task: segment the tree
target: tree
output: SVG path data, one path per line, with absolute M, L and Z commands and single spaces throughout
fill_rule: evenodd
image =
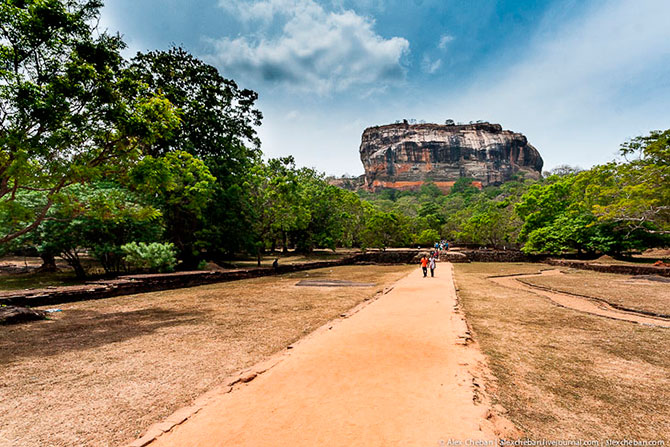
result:
M 577 166 L 571 166 L 566 164 L 562 164 L 555 167 L 545 174 L 549 176 L 555 175 L 560 177 L 568 175 L 576 174 L 584 170 Z
M 67 192 L 79 198 L 80 203 L 86 203 L 87 207 L 73 211 L 69 204 L 57 204 L 50 209 L 48 217 L 36 230 L 28 234 L 30 241 L 22 241 L 24 245 L 31 241 L 41 254 L 60 255 L 74 270 L 77 277 L 82 278 L 88 274 L 80 256 L 86 251 L 100 262 L 106 273 L 115 273 L 124 270 L 122 245 L 132 241 L 152 242 L 159 239 L 163 230 L 160 219 L 160 214 L 157 210 L 142 203 L 139 197 L 116 183 L 112 182 L 100 182 L 92 185 L 72 185 Z
M 131 184 L 135 191 L 153 198 L 153 204 L 161 210 L 166 227 L 166 236 L 176 247 L 185 266 L 190 268 L 197 266 L 199 250 L 198 242 L 199 236 L 198 232 L 202 229 L 204 213 L 213 194 L 216 179 L 202 161 L 183 151 L 173 151 L 159 157 L 148 156 L 141 160 L 130 173 Z
M 307 207 L 303 197 L 303 192 L 295 166 L 294 158 L 290 156 L 285 158 L 271 159 L 266 163 L 259 162 L 255 167 L 244 186 L 245 190 L 249 192 L 250 204 L 250 212 L 253 213 L 251 229 L 254 235 L 254 244 L 259 266 L 262 253 L 268 245 L 273 244 L 277 238 L 281 238 L 283 250 L 288 251 L 288 236 L 291 231 L 298 231 L 306 228 L 310 219 L 310 211 Z
M 380 248 L 384 250 L 388 247 L 408 246 L 411 241 L 411 235 L 407 219 L 403 216 L 392 212 L 390 213 L 380 212 L 373 209 L 368 217 L 366 217 L 366 225 L 361 237 L 363 247 L 371 247 Z
M 216 68 L 201 61 L 180 47 L 174 47 L 166 51 L 155 51 L 137 54 L 133 59 L 130 69 L 136 79 L 147 84 L 156 94 L 162 94 L 181 111 L 182 119 L 176 131 L 164 138 L 156 139 L 149 152 L 153 156 L 163 155 L 171 151 L 179 150 L 187 152 L 205 161 L 220 182 L 229 182 L 243 171 L 250 168 L 260 155 L 260 141 L 256 134 L 255 126 L 261 125 L 262 113 L 253 107 L 258 96 L 256 92 L 246 89 L 240 89 L 234 81 L 222 77 Z
M 659 234 L 670 234 L 670 129 L 665 131 L 653 131 L 647 136 L 641 136 L 621 145 L 620 153 L 626 161 L 622 163 L 612 162 L 593 169 L 594 182 L 587 190 L 588 197 L 594 201 L 594 212 L 600 221 L 613 221 L 630 231 L 636 230 Z
M 616 224 L 613 220 L 599 219 L 593 212 L 604 203 L 608 203 L 610 198 L 594 192 L 601 190 L 599 167 L 564 177 L 552 177 L 547 180 L 552 183 L 533 185 L 515 206 L 517 213 L 524 222 L 519 235 L 519 242 L 525 242 L 523 250 L 527 252 L 539 252 L 558 253 L 574 250 L 581 252 L 594 253 L 599 252 L 617 255 L 627 250 L 644 248 L 655 243 L 653 238 L 646 237 L 640 229 L 629 231 Z
M 515 221 L 514 210 L 512 206 L 504 202 L 489 201 L 482 210 L 477 212 L 465 222 L 460 233 L 458 235 L 458 240 L 466 240 L 467 242 L 496 247 L 497 246 L 508 246 L 516 240 L 515 230 L 519 222 Z
M 426 229 L 414 237 L 414 244 L 425 246 L 432 247 L 434 243 L 440 240 L 440 236 L 438 232 L 432 229 Z
M 262 114 L 255 107 L 256 93 L 247 89 L 240 89 L 234 81 L 222 77 L 216 68 L 203 62 L 178 46 L 165 51 L 155 51 L 138 54 L 132 61 L 131 70 L 133 78 L 146 84 L 154 93 L 163 95 L 181 111 L 180 127 L 172 134 L 156 140 L 148 152 L 155 157 L 162 156 L 173 151 L 185 151 L 203 160 L 216 180 L 213 194 L 203 215 L 203 224 L 199 233 L 198 244 L 207 250 L 209 256 L 220 257 L 242 250 L 255 250 L 253 230 L 255 211 L 252 207 L 251 191 L 244 186 L 254 184 L 253 172 L 260 159 L 260 141 L 254 128 L 261 124 Z
M 76 202 L 77 198 L 67 193 L 69 185 L 93 181 L 122 170 L 157 138 L 168 136 L 178 121 L 175 111 L 166 98 L 146 92 L 142 85 L 126 78 L 120 50 L 125 46 L 120 37 L 103 34 L 94 37 L 94 25 L 102 2 L 98 0 L 25 0 L 21 1 L 3 1 L 0 5 L 0 172 L 0 213 L 11 216 L 3 227 L 0 242 L 5 243 L 37 228 L 55 203 Z M 37 191 L 46 198 L 42 203 L 27 206 L 16 200 L 20 191 Z

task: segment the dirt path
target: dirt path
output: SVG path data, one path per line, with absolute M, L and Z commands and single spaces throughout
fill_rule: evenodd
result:
M 529 274 L 527 275 L 518 275 L 502 277 L 491 277 L 490 280 L 507 287 L 529 291 L 547 298 L 560 306 L 599 316 L 648 325 L 670 328 L 670 319 L 645 315 L 634 311 L 626 311 L 614 308 L 605 301 L 571 294 L 552 291 L 524 283 L 518 280 L 525 278 L 535 277 L 539 274 Z M 539 275 L 562 275 L 560 270 L 544 270 Z
M 423 278 L 419 269 L 395 284 L 393 290 L 337 324 L 325 326 L 298 344 L 275 365 L 249 382 L 236 384 L 230 392 L 222 391 L 184 422 L 158 437 L 151 447 L 240 446 L 441 446 L 454 439 L 495 440 L 498 432 L 486 404 L 476 403 L 482 397 L 476 390 L 471 372 L 479 367 L 483 355 L 474 347 L 463 343 L 467 328 L 462 317 L 455 309 L 457 303 L 450 264 L 440 263 L 435 278 Z

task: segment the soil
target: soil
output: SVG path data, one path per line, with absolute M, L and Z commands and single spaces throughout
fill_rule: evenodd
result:
M 468 332 L 463 319 L 455 310 L 457 302 L 449 264 L 443 264 L 436 270 L 436 277 L 423 278 L 419 268 L 396 284 L 390 292 L 338 324 L 324 327 L 290 351 L 283 360 L 262 374 L 246 376 L 233 390 L 216 396 L 186 421 L 158 437 L 151 447 L 228 446 L 366 446 L 437 446 L 458 440 L 462 442 L 492 442 L 512 429 L 484 403 L 485 397 L 472 371 L 482 367 L 483 358 L 476 347 L 462 343 Z
M 2 327 L 0 334 L 0 447 L 65 446 L 114 446 L 138 436 L 152 424 L 163 419 L 182 406 L 189 405 L 199 396 L 223 382 L 230 376 L 280 351 L 340 314 L 381 292 L 411 269 L 407 266 L 347 266 L 182 289 L 58 305 L 62 312 L 49 313 L 51 320 Z M 373 287 L 348 288 L 294 287 L 296 282 L 308 278 L 375 282 Z
M 532 440 L 566 440 L 597 441 L 604 447 L 608 439 L 637 441 L 664 440 L 666 446 L 670 440 L 670 358 L 665 347 L 670 346 L 670 330 L 596 315 L 561 306 L 527 288 L 509 287 L 491 281 L 490 276 L 537 274 L 546 266 L 539 264 L 474 263 L 454 265 L 460 299 L 475 339 L 481 347 L 496 378 L 493 399 L 510 411 L 507 415 Z M 579 294 L 619 299 L 629 305 L 635 295 L 635 304 L 644 310 L 657 301 L 654 295 L 645 301 L 639 284 L 627 284 L 622 275 L 601 276 L 597 281 L 588 281 L 589 276 L 602 275 L 596 272 L 580 272 L 578 279 L 571 274 L 529 277 L 523 281 L 540 281 L 560 291 L 578 289 Z M 621 280 L 614 293 L 606 285 L 617 277 Z
M 609 303 L 614 307 L 636 311 L 643 314 L 666 316 L 670 315 L 670 293 L 667 282 L 670 278 L 654 275 L 638 275 L 632 276 L 620 274 L 589 271 L 573 269 L 560 269 L 562 274 L 529 276 L 520 280 L 528 285 L 535 286 L 564 294 L 575 295 Z
M 661 317 L 648 315 L 634 310 L 628 310 L 618 309 L 611 304 L 604 300 L 591 297 L 582 296 L 566 293 L 562 293 L 542 288 L 523 282 L 525 278 L 533 278 L 539 276 L 558 276 L 563 275 L 561 271 L 557 270 L 545 270 L 538 274 L 497 277 L 490 278 L 492 281 L 510 288 L 527 290 L 550 299 L 553 302 L 560 306 L 587 313 L 603 317 L 616 319 L 641 324 L 666 328 L 670 328 L 670 317 Z

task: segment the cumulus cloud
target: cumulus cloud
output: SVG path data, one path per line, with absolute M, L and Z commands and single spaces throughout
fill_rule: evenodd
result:
M 374 22 L 351 11 L 329 12 L 313 0 L 266 0 L 238 1 L 222 0 L 220 5 L 242 21 L 264 27 L 256 37 L 246 36 L 211 40 L 214 50 L 209 59 L 229 75 L 239 78 L 248 77 L 258 81 L 291 86 L 299 90 L 328 94 L 344 90 L 357 85 L 388 84 L 404 80 L 405 74 L 402 57 L 409 52 L 409 41 L 400 37 L 385 38 L 374 32 Z M 280 32 L 272 34 L 271 28 L 280 23 Z

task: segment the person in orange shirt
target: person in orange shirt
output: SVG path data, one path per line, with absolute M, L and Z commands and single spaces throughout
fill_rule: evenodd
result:
M 421 267 L 423 271 L 423 277 L 427 277 L 427 273 L 428 261 L 425 255 L 424 255 L 421 260 Z

